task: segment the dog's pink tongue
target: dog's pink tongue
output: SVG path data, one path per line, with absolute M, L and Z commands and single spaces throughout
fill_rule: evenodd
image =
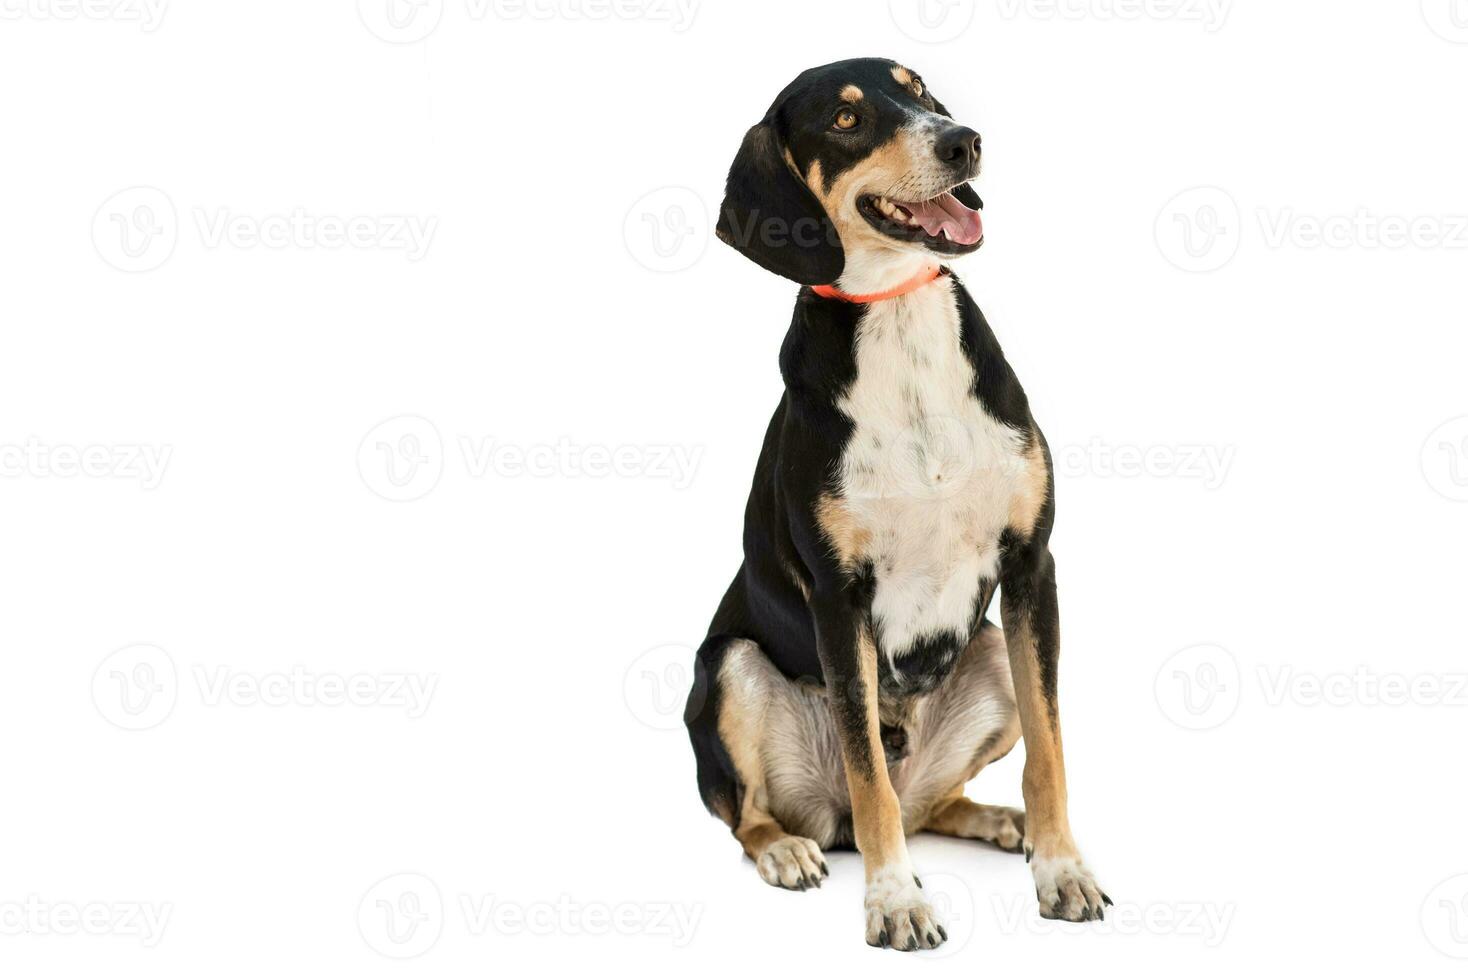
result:
M 946 231 L 949 240 L 959 245 L 970 245 L 979 241 L 983 236 L 982 218 L 979 212 L 962 204 L 950 193 L 945 193 L 934 199 L 921 203 L 904 205 L 920 223 L 928 235 L 936 237 Z

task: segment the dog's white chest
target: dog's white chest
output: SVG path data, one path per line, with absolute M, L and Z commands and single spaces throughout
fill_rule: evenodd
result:
M 920 640 L 946 635 L 967 636 L 982 580 L 997 578 L 999 539 L 1009 521 L 1012 500 L 1026 488 L 1025 434 L 990 417 L 972 393 L 975 373 L 960 346 L 959 316 L 952 288 L 945 283 L 870 306 L 857 329 L 856 379 L 838 404 L 856 428 L 839 464 L 843 493 L 855 524 L 864 530 L 876 583 L 872 609 L 879 646 L 891 657 L 900 656 Z

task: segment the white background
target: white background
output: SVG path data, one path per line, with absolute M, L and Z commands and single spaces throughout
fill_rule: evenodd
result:
M 532 12 L 455 0 L 403 8 L 395 29 L 378 2 L 169 3 L 139 21 L 131 3 L 4 0 L 0 36 L 4 311 L 0 350 L 0 606 L 3 615 L 0 969 L 10 976 L 188 977 L 210 975 L 474 976 L 614 968 L 645 976 L 902 969 L 944 956 L 986 976 L 1090 970 L 1220 977 L 1289 963 L 1416 976 L 1457 976 L 1468 948 L 1467 856 L 1464 834 L 1463 560 L 1468 531 L 1468 391 L 1463 385 L 1468 3 L 1065 0 L 928 1 L 792 3 L 623 1 L 616 9 L 539 0 Z M 741 133 L 801 68 L 863 54 L 902 60 L 985 139 L 986 247 L 959 266 L 1020 376 L 1057 456 L 1065 733 L 1075 834 L 1117 907 L 1104 925 L 1041 923 L 1024 861 L 973 843 L 921 837 L 911 847 L 954 937 L 941 951 L 908 958 L 863 946 L 859 857 L 834 854 L 826 888 L 802 895 L 768 888 L 698 799 L 680 711 L 692 651 L 738 562 L 742 510 L 759 443 L 780 391 L 775 359 L 796 290 L 711 240 L 707 223 Z M 984 802 L 1019 804 L 1019 750 L 969 787 Z M 133 923 L 129 908 L 165 918 L 161 931 Z

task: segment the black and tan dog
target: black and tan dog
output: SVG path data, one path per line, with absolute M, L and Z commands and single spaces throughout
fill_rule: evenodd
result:
M 867 942 L 907 950 L 939 945 L 946 937 L 909 860 L 905 835 L 924 830 L 1023 849 L 1032 867 L 1042 916 L 1077 921 L 1101 917 L 1108 900 L 1082 862 L 1069 828 L 1056 692 L 1059 643 L 1055 571 L 1048 544 L 1055 514 L 1050 456 L 1023 391 L 975 302 L 938 259 L 970 253 L 982 244 L 981 202 L 967 183 L 980 172 L 981 137 L 955 122 L 915 73 L 886 59 L 859 59 L 810 69 L 788 86 L 746 136 L 729 173 L 717 234 L 759 265 L 803 284 L 779 360 L 786 390 L 767 431 L 745 516 L 744 559 L 697 654 L 695 683 L 686 712 L 704 804 L 730 826 L 765 882 L 792 889 L 818 885 L 828 872 L 821 849 L 855 845 L 864 856 Z M 963 786 L 1023 735 L 1025 812 L 967 800 Z M 996 587 L 1000 587 L 1003 632 L 985 618 Z

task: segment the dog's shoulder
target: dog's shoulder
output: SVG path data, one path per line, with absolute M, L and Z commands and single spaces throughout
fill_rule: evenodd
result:
M 960 280 L 953 276 L 953 294 L 959 317 L 962 345 L 974 371 L 974 394 L 995 419 L 1013 428 L 1028 431 L 1035 428 L 1027 396 L 1016 373 L 1006 358 L 997 337 L 970 293 Z

